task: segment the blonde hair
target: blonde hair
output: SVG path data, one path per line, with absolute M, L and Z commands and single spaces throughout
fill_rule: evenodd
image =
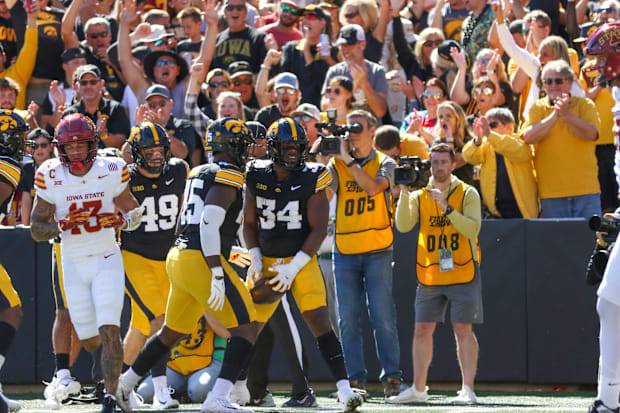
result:
M 339 16 L 340 25 L 344 26 L 348 24 L 345 17 L 347 6 L 356 7 L 363 22 L 363 28 L 365 32 L 374 29 L 377 24 L 379 17 L 379 11 L 376 2 L 372 0 L 347 0 L 340 9 Z
M 469 129 L 465 113 L 462 107 L 453 101 L 448 100 L 439 104 L 437 108 L 437 115 L 439 118 L 439 113 L 442 109 L 446 109 L 450 111 L 456 120 L 456 124 L 453 137 L 454 139 L 455 148 L 462 148 L 466 142 L 470 140 L 472 137 L 471 131 Z M 434 132 L 438 137 L 441 129 L 439 121 L 437 122 Z
M 220 111 L 220 106 L 226 98 L 230 98 L 234 100 L 237 105 L 238 109 L 238 114 L 237 118 L 244 122 L 246 121 L 245 114 L 244 106 L 239 93 L 230 91 L 222 91 L 218 96 L 216 100 L 218 111 L 218 118 L 222 118 L 219 113 Z
M 549 36 L 540 43 L 539 50 L 545 47 L 550 48 L 553 52 L 555 59 L 560 59 L 565 61 L 570 64 L 570 56 L 568 50 L 568 45 L 566 41 L 562 37 L 558 36 Z
M 430 55 L 428 63 L 423 61 L 424 57 L 422 51 L 424 44 L 428 39 L 432 35 L 436 35 L 441 38 L 442 43 L 445 39 L 445 35 L 440 29 L 431 27 L 427 27 L 419 34 L 414 49 L 414 54 L 417 61 L 422 67 L 430 67 L 431 63 Z

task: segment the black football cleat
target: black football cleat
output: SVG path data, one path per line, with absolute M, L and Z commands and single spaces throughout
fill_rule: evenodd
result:
M 589 409 L 589 413 L 620 413 L 620 409 L 611 409 L 604 405 L 602 401 L 600 400 L 595 400 L 593 404 Z
M 0 397 L 0 413 L 8 413 L 9 411 L 7 403 L 6 403 L 2 397 Z
M 116 401 L 113 397 L 109 396 L 105 396 L 103 400 L 102 405 L 101 413 L 115 413 L 116 409 Z
M 308 388 L 305 392 L 295 395 L 289 400 L 282 405 L 282 407 L 316 407 L 318 406 L 315 395 L 312 389 Z

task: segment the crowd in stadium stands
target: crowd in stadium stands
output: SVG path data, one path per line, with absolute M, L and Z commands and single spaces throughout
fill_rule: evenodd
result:
M 102 154 L 121 157 L 129 165 L 145 154 L 129 139 L 144 121 L 152 125 L 150 138 L 158 142 L 160 128 L 169 140 L 168 148 L 181 176 L 212 159 L 207 150 L 207 129 L 225 117 L 244 121 L 253 136 L 248 159 L 269 159 L 267 130 L 283 118 L 294 118 L 290 134 L 301 124 L 308 139 L 309 160 L 326 165 L 333 178 L 325 186 L 330 205 L 328 233 L 317 255 L 325 280 L 330 325 L 337 339 L 317 334 L 318 346 L 342 346 L 348 379 L 355 392 L 367 398 L 361 313 L 370 314 L 386 401 L 402 402 L 402 376 L 395 304 L 392 297 L 393 217 L 404 187 L 394 184 L 394 171 L 403 157 L 432 158 L 433 148 L 444 143 L 455 152 L 455 176 L 479 192 L 482 219 L 586 218 L 618 208 L 618 158 L 614 140 L 612 87 L 597 81 L 596 59 L 584 54 L 587 37 L 604 23 L 620 21 L 619 0 L 295 0 L 135 0 L 0 0 L 0 108 L 18 114 L 30 128 L 21 179 L 1 225 L 30 225 L 37 184 L 34 173 L 44 161 L 59 155 L 53 144 L 56 127 L 70 114 L 84 114 L 97 128 L 97 146 Z M 259 337 L 249 366 L 244 366 L 230 397 L 241 405 L 274 406 L 266 374 L 275 337 L 283 342 L 294 385 L 287 407 L 316 406 L 316 399 L 306 380 L 307 360 L 286 300 L 288 293 Z M 229 331 L 214 318 L 205 316 L 171 351 L 166 375 L 178 398 L 202 403 L 220 373 Z M 132 328 L 125 339 L 125 371 L 134 363 L 147 338 L 162 326 L 168 289 L 155 310 L 146 309 L 130 268 L 122 245 L 128 279 L 127 292 L 133 300 Z M 183 185 L 178 188 L 178 204 L 166 204 L 155 184 L 150 190 L 158 205 L 138 196 L 133 174 L 131 187 L 143 208 L 143 224 L 171 231 L 181 206 Z M 56 408 L 77 388 L 68 371 L 71 338 L 55 342 L 57 372 L 46 394 L 49 407 Z M 322 139 L 333 132 L 317 122 L 362 126 L 349 134 L 351 152 L 322 150 Z M 153 367 L 153 377 L 142 382 L 137 392 L 161 408 L 178 407 Z M 240 233 L 229 258 L 241 275 L 252 260 Z M 57 324 L 71 327 L 63 297 L 57 297 Z M 161 262 L 166 256 L 156 257 L 130 248 L 132 254 Z M 278 211 L 278 219 L 295 219 L 294 213 Z M 418 384 L 419 399 L 425 391 L 425 376 Z M 168 229 L 161 224 L 163 218 L 171 218 Z M 465 380 L 473 387 L 472 371 Z M 140 242 L 159 242 L 145 236 Z M 459 401 L 473 401 L 466 394 Z

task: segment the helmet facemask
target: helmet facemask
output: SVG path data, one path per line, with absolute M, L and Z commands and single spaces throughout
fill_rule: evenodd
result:
M 306 141 L 297 142 L 293 141 L 285 142 L 281 142 L 271 139 L 268 142 L 269 158 L 277 165 L 289 171 L 295 171 L 303 169 L 306 161 L 308 149 L 308 145 Z M 288 155 L 288 153 L 294 146 L 298 154 L 294 158 Z
M 0 155 L 8 156 L 20 161 L 23 157 L 25 146 L 25 137 L 26 129 L 12 129 L 0 133 Z

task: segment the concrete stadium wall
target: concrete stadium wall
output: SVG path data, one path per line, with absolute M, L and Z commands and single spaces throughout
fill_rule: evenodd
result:
M 485 323 L 474 328 L 481 346 L 477 380 L 487 382 L 508 382 L 585 384 L 596 382 L 598 358 L 598 322 L 595 309 L 596 290 L 583 282 L 586 264 L 594 242 L 594 235 L 588 228 L 585 220 L 503 220 L 484 222 L 480 236 Z M 0 261 L 8 271 L 23 301 L 24 319 L 0 377 L 2 383 L 33 383 L 49 379 L 54 369 L 51 340 L 51 329 L 54 317 L 54 304 L 50 275 L 51 249 L 48 243 L 35 243 L 26 228 L 0 229 Z M 402 370 L 407 381 L 412 379 L 411 341 L 413 332 L 416 279 L 415 270 L 416 230 L 406 234 L 396 233 L 394 260 L 394 295 L 397 307 Z M 434 359 L 428 376 L 431 381 L 460 381 L 453 336 L 449 323 L 438 326 L 435 336 Z M 308 329 L 294 308 L 310 364 L 309 375 L 311 381 L 331 381 L 330 374 Z M 364 340 L 369 382 L 378 380 L 380 372 L 369 322 L 366 317 Z M 288 370 L 277 343 L 269 373 L 272 381 L 288 381 Z M 72 373 L 83 382 L 90 382 L 90 357 L 83 351 Z M 127 304 L 123 316 L 123 327 L 128 324 L 129 317 Z

